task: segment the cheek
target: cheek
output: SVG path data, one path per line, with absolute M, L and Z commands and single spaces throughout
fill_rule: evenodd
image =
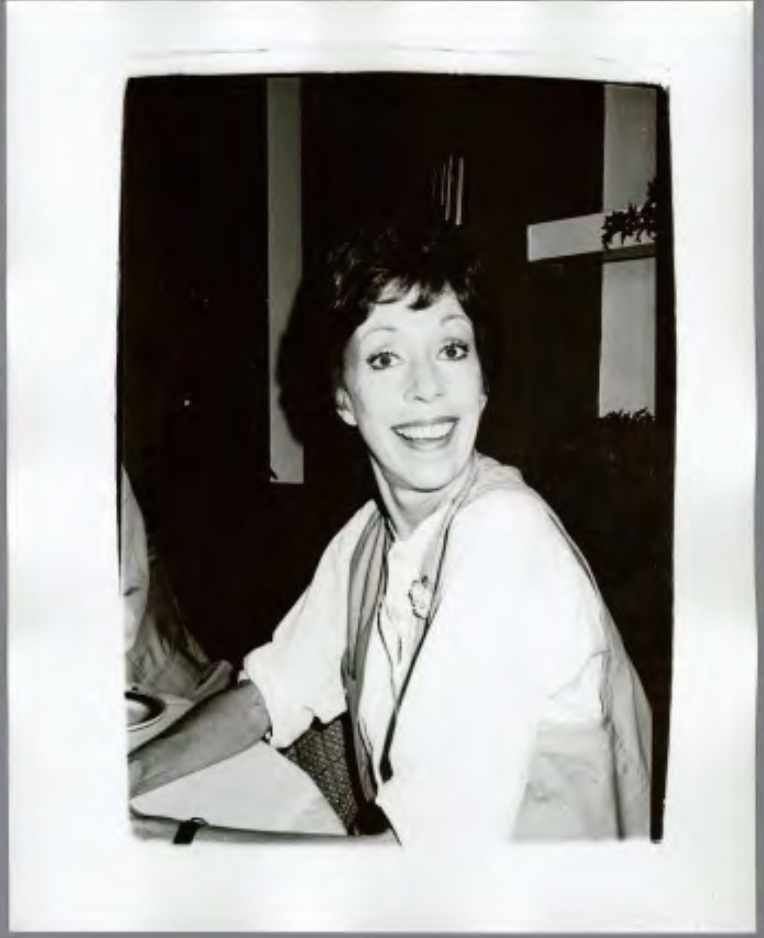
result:
M 389 423 L 393 418 L 393 401 L 382 390 L 370 392 L 367 390 L 356 396 L 356 412 L 361 422 L 370 429 Z
M 477 401 L 481 409 L 484 405 L 486 398 L 486 389 L 482 371 L 478 363 L 464 376 L 463 387 L 463 394 L 465 398 L 473 401 Z
M 362 371 L 355 370 L 348 385 L 357 408 L 369 414 L 382 413 L 393 404 L 401 392 L 400 381 L 401 369 L 395 369 L 384 371 L 375 371 L 367 368 Z

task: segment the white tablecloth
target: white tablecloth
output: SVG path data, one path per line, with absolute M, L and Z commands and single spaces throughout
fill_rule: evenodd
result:
M 134 798 L 131 805 L 141 814 L 182 819 L 201 817 L 211 824 L 226 827 L 266 831 L 283 831 L 341 835 L 346 833 L 342 823 L 310 777 L 299 768 L 266 743 L 258 744 L 222 762 Z M 165 701 L 167 708 L 161 719 L 144 729 L 129 731 L 129 750 L 134 749 L 169 726 L 191 707 L 188 702 L 168 697 Z

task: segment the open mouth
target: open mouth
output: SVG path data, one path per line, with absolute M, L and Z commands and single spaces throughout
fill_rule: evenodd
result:
M 457 423 L 456 419 L 450 418 L 434 421 L 420 422 L 403 425 L 394 428 L 397 435 L 406 441 L 413 444 L 430 445 L 444 442 L 449 439 Z

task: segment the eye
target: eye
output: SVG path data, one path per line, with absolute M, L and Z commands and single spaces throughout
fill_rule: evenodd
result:
M 459 361 L 464 359 L 469 355 L 470 349 L 469 343 L 459 340 L 452 340 L 445 344 L 440 351 L 439 357 L 448 361 Z
M 398 360 L 398 356 L 394 352 L 387 350 L 383 350 L 368 357 L 367 361 L 373 370 L 385 370 L 395 365 Z

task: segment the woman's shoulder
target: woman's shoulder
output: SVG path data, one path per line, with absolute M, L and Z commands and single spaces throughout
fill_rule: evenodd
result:
M 360 507 L 331 538 L 324 548 L 313 576 L 313 585 L 328 583 L 335 585 L 331 588 L 340 589 L 348 574 L 354 552 L 363 534 L 372 518 L 379 514 L 374 501 L 369 501 Z
M 449 540 L 461 545 L 462 555 L 478 547 L 481 557 L 490 551 L 510 562 L 513 557 L 524 564 L 532 562 L 556 571 L 567 571 L 574 580 L 583 582 L 589 578 L 577 547 L 552 508 L 538 492 L 524 481 L 520 471 L 481 456 L 478 474 L 471 493 L 455 516 Z
M 327 547 L 327 552 L 336 553 L 345 553 L 352 552 L 371 521 L 380 517 L 379 509 L 373 500 L 369 500 L 360 507 L 345 523 L 333 537 Z
M 550 507 L 538 492 L 525 482 L 519 469 L 498 462 L 488 457 L 479 456 L 477 474 L 471 490 L 455 520 L 459 527 L 475 527 L 484 526 L 490 529 L 525 529 L 554 531 L 557 527 Z
M 564 632 L 566 637 L 560 648 L 589 651 L 602 645 L 598 594 L 584 558 L 552 509 L 538 492 L 524 482 L 518 470 L 502 466 L 491 459 L 482 483 L 479 472 L 473 498 L 467 499 L 455 518 L 449 538 L 448 551 L 453 562 L 450 573 L 456 573 L 459 567 L 468 568 L 503 595 L 511 587 L 511 601 L 516 604 L 521 594 L 526 597 L 532 594 L 551 607 L 568 611 L 540 632 L 547 641 L 551 629 Z M 575 620 L 581 628 L 570 626 Z

